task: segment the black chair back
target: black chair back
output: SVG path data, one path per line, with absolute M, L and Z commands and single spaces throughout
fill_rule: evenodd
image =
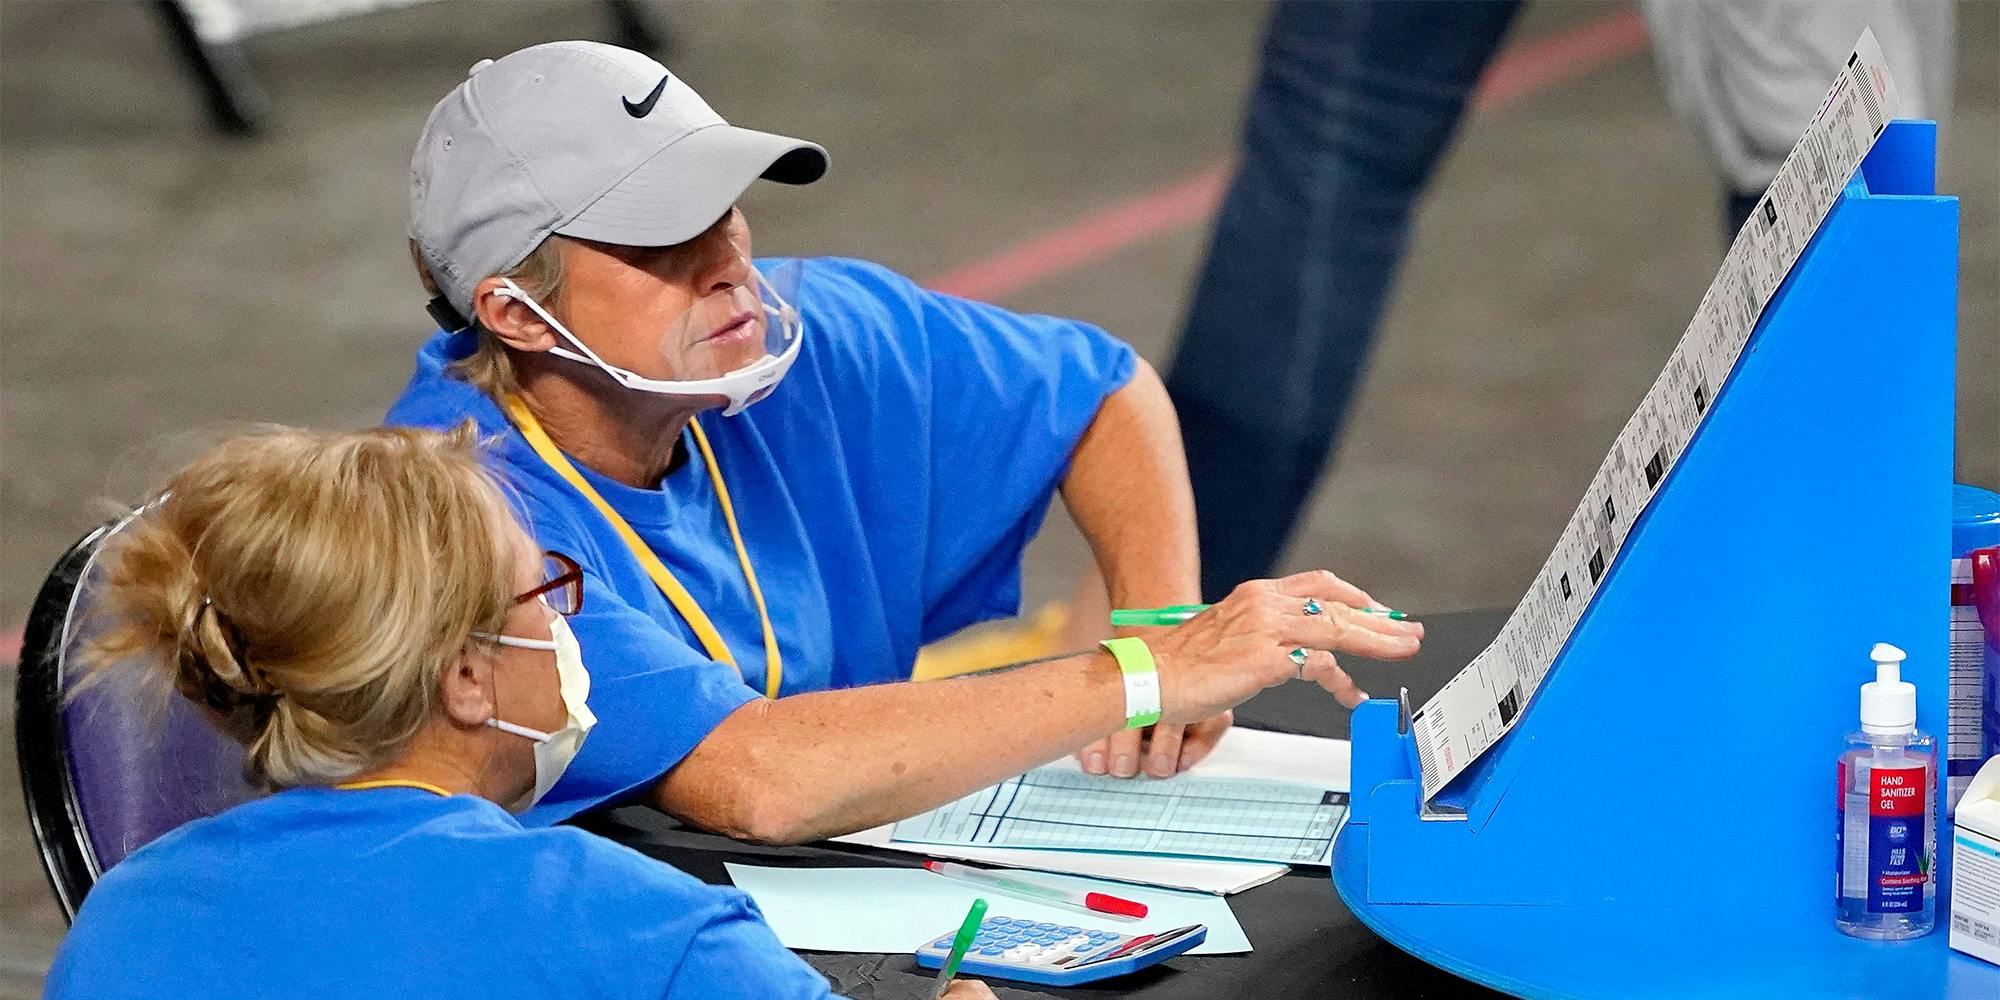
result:
M 161 698 L 135 685 L 135 672 L 119 668 L 74 697 L 70 696 L 82 672 L 82 650 L 105 626 L 107 613 L 96 602 L 97 553 L 131 518 L 93 529 L 60 558 L 40 589 L 23 637 L 17 686 L 17 751 L 29 819 L 48 876 L 64 913 L 72 919 L 90 888 L 102 874 L 144 844 L 191 820 L 216 813 L 260 793 L 244 776 L 242 749 L 207 722 L 195 707 L 176 694 Z

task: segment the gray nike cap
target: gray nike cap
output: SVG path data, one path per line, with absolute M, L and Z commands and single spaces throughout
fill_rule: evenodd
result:
M 689 86 L 645 54 L 599 42 L 567 41 L 541 44 L 480 64 L 432 110 L 411 160 L 408 231 L 452 311 L 469 318 L 476 283 L 518 265 L 551 233 L 629 246 L 667 246 L 691 240 L 719 220 L 752 182 L 760 177 L 788 184 L 809 184 L 825 174 L 829 157 L 818 144 L 729 125 Z

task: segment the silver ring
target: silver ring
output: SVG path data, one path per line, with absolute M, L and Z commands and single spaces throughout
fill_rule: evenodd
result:
M 1288 655 L 1297 668 L 1295 672 L 1295 679 L 1303 680 L 1303 670 L 1308 658 L 1308 652 L 1302 648 L 1295 648 Z
M 1316 616 L 1323 613 L 1323 607 L 1316 599 L 1308 598 L 1305 603 L 1303 610 L 1305 615 L 1312 616 Z

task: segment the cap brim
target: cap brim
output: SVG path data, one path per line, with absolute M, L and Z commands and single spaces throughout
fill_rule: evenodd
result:
M 828 167 L 826 150 L 814 143 L 728 125 L 715 125 L 697 130 L 664 147 L 567 222 L 553 228 L 562 235 L 627 246 L 667 246 L 689 241 L 715 223 L 753 182 L 761 178 L 789 184 L 808 184 L 820 178 Z

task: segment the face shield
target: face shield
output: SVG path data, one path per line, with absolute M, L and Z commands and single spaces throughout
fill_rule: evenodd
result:
M 547 353 L 599 368 L 622 386 L 635 391 L 690 397 L 720 398 L 726 402 L 725 416 L 732 416 L 770 394 L 794 362 L 802 342 L 803 320 L 793 304 L 802 278 L 803 262 L 791 259 L 764 272 L 752 267 L 748 281 L 700 298 L 668 325 L 659 346 L 664 367 L 688 377 L 670 380 L 652 379 L 606 362 L 508 278 L 499 293 L 524 303 L 576 350 L 557 346 Z

